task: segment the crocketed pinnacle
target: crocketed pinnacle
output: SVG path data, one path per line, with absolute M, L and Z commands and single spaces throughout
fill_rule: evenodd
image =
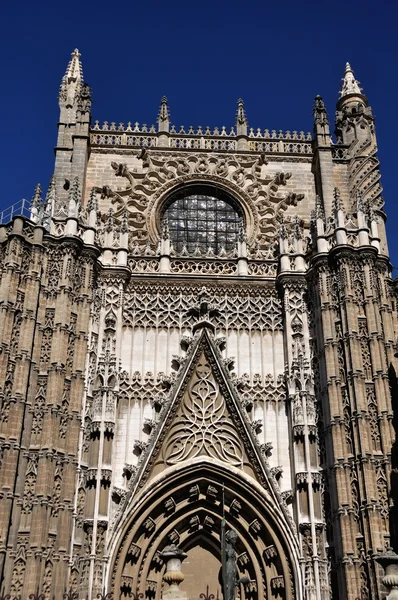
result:
M 337 214 L 337 212 L 343 208 L 343 206 L 342 202 L 339 188 L 335 187 L 334 189 L 333 200 L 333 208 L 336 214 Z
M 323 100 L 321 96 L 317 95 L 314 100 L 314 104 L 313 111 L 315 125 L 323 123 L 328 125 L 328 118 L 326 108 Z
M 77 91 L 83 83 L 83 73 L 82 64 L 80 60 L 80 54 L 77 48 L 71 53 L 71 59 L 68 64 L 65 74 L 62 79 L 59 96 L 60 100 L 72 99 Z
M 161 100 L 161 102 L 158 115 L 158 122 L 161 122 L 170 121 L 170 112 L 168 104 L 167 97 L 163 96 Z
M 90 193 L 89 198 L 87 205 L 87 211 L 89 212 L 93 210 L 97 211 L 98 209 L 98 204 L 96 190 L 93 186 Z
M 74 202 L 76 206 L 80 204 L 81 200 L 81 192 L 79 178 L 76 176 L 73 180 L 69 190 L 69 200 L 75 201 Z
M 315 214 L 316 218 L 318 218 L 324 220 L 325 218 L 325 216 L 323 204 L 321 197 L 318 195 L 316 197 Z
M 33 198 L 32 196 L 31 206 L 37 208 L 43 203 L 42 195 L 42 191 L 41 184 L 38 183 L 35 188 L 35 192 Z
M 237 109 L 236 120 L 238 125 L 247 125 L 248 123 L 243 101 L 240 97 L 240 99 L 238 99 Z
M 122 234 L 124 233 L 128 233 L 129 231 L 129 225 L 128 212 L 126 207 L 124 207 L 122 212 L 121 219 L 121 225 L 120 230 Z
M 78 80 L 83 81 L 83 74 L 82 65 L 80 59 L 81 55 L 76 48 L 71 55 L 71 59 L 68 64 L 65 75 L 68 81 L 73 80 L 77 81 Z
M 342 80 L 342 87 L 340 91 L 340 96 L 341 98 L 348 95 L 353 94 L 362 94 L 362 88 L 359 87 L 359 82 L 355 78 L 354 73 L 348 61 L 346 64 L 344 76 Z
M 52 175 L 47 192 L 45 197 L 45 201 L 46 211 L 48 211 L 52 210 L 55 205 L 56 199 L 56 192 L 55 177 L 56 176 Z

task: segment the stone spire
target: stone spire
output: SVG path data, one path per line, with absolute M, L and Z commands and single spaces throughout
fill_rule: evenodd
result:
M 66 180 L 72 182 L 76 176 L 80 182 L 84 182 L 86 165 L 88 158 L 89 133 L 91 118 L 91 91 L 87 83 L 83 79 L 83 73 L 79 51 L 75 49 L 72 54 L 65 73 L 62 79 L 59 95 L 59 106 L 60 112 L 58 122 L 58 132 L 54 173 L 55 178 L 57 202 L 55 208 L 56 217 L 63 215 L 65 207 L 69 205 L 68 188 L 64 185 Z
M 354 73 L 349 63 L 346 63 L 346 67 L 339 98 L 336 107 L 336 125 L 335 132 L 338 143 L 343 143 L 349 146 L 355 139 L 362 143 L 371 138 L 376 143 L 374 136 L 374 120 L 371 109 L 359 83 L 355 78 Z
M 161 100 L 158 116 L 157 123 L 158 121 L 158 131 L 160 132 L 165 131 L 169 131 L 170 119 L 170 110 L 168 104 L 167 97 L 163 96 Z
M 71 53 L 71 59 L 68 64 L 65 74 L 62 79 L 59 96 L 60 104 L 64 103 L 68 106 L 73 106 L 75 98 L 78 94 L 83 83 L 83 75 L 82 64 L 80 60 L 80 54 L 77 48 Z
M 348 61 L 346 64 L 344 77 L 342 79 L 342 87 L 340 91 L 340 98 L 351 94 L 362 95 L 362 88 L 359 87 L 359 82 L 355 78 L 354 73 Z

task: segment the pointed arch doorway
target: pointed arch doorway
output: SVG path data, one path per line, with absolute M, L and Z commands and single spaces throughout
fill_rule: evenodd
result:
M 240 588 L 240 600 L 265 600 L 269 598 L 283 598 L 287 600 L 302 599 L 302 587 L 298 559 L 298 551 L 295 546 L 294 535 L 280 518 L 280 514 L 271 497 L 255 480 L 241 471 L 205 457 L 199 457 L 177 466 L 173 466 L 155 477 L 136 497 L 135 501 L 116 529 L 111 546 L 111 560 L 109 568 L 109 588 L 116 596 L 127 597 L 130 593 L 137 594 L 142 593 L 144 598 L 150 600 L 160 600 L 164 567 L 160 554 L 163 548 L 171 543 L 175 543 L 189 555 L 182 568 L 186 579 L 181 586 L 191 600 L 204 600 L 200 596 L 209 585 L 209 594 L 222 597 L 217 575 L 220 565 L 220 536 L 222 512 L 222 489 L 224 485 L 225 513 L 228 528 L 235 529 L 238 535 L 237 550 L 238 575 L 248 577 L 251 583 Z

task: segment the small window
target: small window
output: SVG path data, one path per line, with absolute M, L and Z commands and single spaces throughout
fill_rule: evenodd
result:
M 189 254 L 193 254 L 199 250 L 202 254 L 211 250 L 215 255 L 225 252 L 229 253 L 236 248 L 240 228 L 242 221 L 242 213 L 236 202 L 223 191 L 214 186 L 205 186 L 194 185 L 186 186 L 173 195 L 165 211 L 164 216 L 168 223 L 172 244 L 178 254 L 185 248 Z

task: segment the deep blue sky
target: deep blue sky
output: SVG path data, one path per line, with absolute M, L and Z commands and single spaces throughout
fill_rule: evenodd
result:
M 230 126 L 234 124 L 237 98 L 244 99 L 250 127 L 312 131 L 312 105 L 315 94 L 323 95 L 332 121 L 346 60 L 350 61 L 375 113 L 388 226 L 392 263 L 398 266 L 397 207 L 395 189 L 397 178 L 398 85 L 397 81 L 398 7 L 392 0 L 346 0 L 339 2 L 306 1 L 220 0 L 185 1 L 135 0 L 126 1 L 82 0 L 75 2 L 58 1 L 4 0 L 1 13 L 0 42 L 3 91 L 0 96 L 0 112 L 2 116 L 1 207 L 7 207 L 23 197 L 30 198 L 38 181 L 46 188 L 52 172 L 58 114 L 57 97 L 60 82 L 72 50 L 77 46 L 82 54 L 84 77 L 93 89 L 93 119 L 151 124 L 155 122 L 160 99 L 164 93 L 168 96 L 174 125 Z

